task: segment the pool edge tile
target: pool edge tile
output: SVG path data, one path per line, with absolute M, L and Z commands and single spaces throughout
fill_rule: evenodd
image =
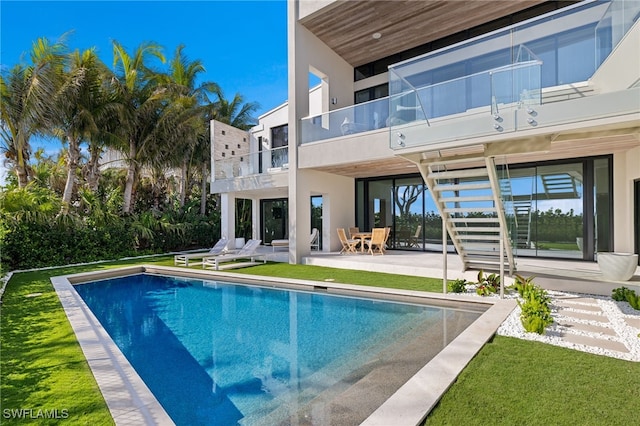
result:
M 512 300 L 501 300 L 497 302 L 435 357 L 408 381 L 364 421 L 361 426 L 420 425 L 442 396 L 454 382 L 460 373 L 491 337 L 495 335 L 497 329 L 516 306 L 516 302 Z
M 51 282 L 57 294 L 82 350 L 114 421 L 118 425 L 140 424 L 140 418 L 148 425 L 174 425 L 174 423 L 125 357 L 77 293 L 67 276 L 51 277 Z M 139 419 L 132 423 L 132 417 Z

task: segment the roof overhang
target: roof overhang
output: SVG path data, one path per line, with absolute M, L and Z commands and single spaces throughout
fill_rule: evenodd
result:
M 300 20 L 305 27 L 354 67 L 395 54 L 497 19 L 544 2 L 543 0 L 479 1 L 442 0 L 336 0 Z M 477 34 L 468 34 L 468 38 Z

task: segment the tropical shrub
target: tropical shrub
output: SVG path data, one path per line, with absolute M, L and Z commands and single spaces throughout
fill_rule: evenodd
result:
M 83 190 L 79 191 L 77 200 L 66 213 L 60 211 L 61 204 L 59 196 L 47 189 L 29 184 L 26 188 L 11 188 L 0 191 L 0 260 L 3 270 L 15 270 L 114 259 L 131 256 L 196 248 L 211 247 L 220 236 L 219 215 L 213 202 L 206 216 L 199 214 L 199 200 L 193 201 L 184 208 L 170 204 L 165 206 L 165 211 L 148 211 L 125 216 L 120 213 L 121 193 L 120 187 L 96 192 Z
M 534 276 L 528 277 L 524 277 L 518 274 L 515 274 L 515 278 L 514 283 L 511 288 L 518 292 L 519 295 L 522 299 L 526 293 L 534 290 L 535 285 L 533 282 Z
M 640 296 L 633 290 L 623 286 L 619 288 L 614 289 L 612 293 L 612 299 L 618 301 L 625 301 L 629 303 L 633 309 L 640 310 Z
M 517 301 L 521 309 L 521 322 L 524 328 L 528 332 L 534 332 L 540 334 L 544 334 L 546 327 L 554 323 L 550 307 L 551 299 L 546 291 L 533 283 L 533 277 L 525 278 L 517 275 L 514 286 L 522 299 Z
M 466 279 L 457 279 L 448 283 L 448 291 L 452 293 L 461 293 L 466 292 L 466 286 L 467 282 Z
M 493 273 L 487 276 L 484 275 L 484 271 L 480 270 L 478 274 L 478 280 L 476 284 L 476 292 L 478 295 L 485 296 L 498 292 L 500 288 L 500 284 L 501 280 L 500 275 Z

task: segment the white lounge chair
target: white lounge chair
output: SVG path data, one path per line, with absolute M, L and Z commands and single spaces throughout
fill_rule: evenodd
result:
M 226 238 L 221 238 L 209 251 L 203 252 L 182 253 L 174 256 L 174 265 L 180 266 L 184 266 L 188 267 L 190 264 L 190 260 L 200 260 L 199 262 L 193 263 L 192 261 L 191 265 L 197 265 L 202 264 L 204 257 L 211 256 L 220 255 L 231 252 L 227 249 L 228 241 Z
M 202 265 L 204 269 L 212 269 L 219 270 L 221 263 L 229 262 L 241 259 L 251 259 L 251 264 L 255 264 L 255 259 L 261 257 L 263 258 L 264 263 L 266 263 L 266 255 L 255 252 L 262 242 L 258 239 L 251 239 L 238 251 L 234 253 L 220 255 L 218 256 L 204 257 Z
M 320 250 L 319 243 L 319 232 L 317 228 L 313 228 L 310 237 L 310 249 L 313 250 Z
M 310 246 L 311 250 L 319 250 L 319 232 L 317 228 L 313 228 L 310 237 Z M 276 247 L 289 248 L 289 239 L 275 239 L 270 242 L 274 252 L 275 252 Z
M 275 239 L 271 241 L 271 245 L 273 249 L 274 253 L 276 248 L 277 247 L 288 248 L 289 246 L 289 240 L 288 238 L 286 239 Z

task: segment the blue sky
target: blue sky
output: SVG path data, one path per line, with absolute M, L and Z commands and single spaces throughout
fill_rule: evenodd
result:
M 3 69 L 19 62 L 23 52 L 28 52 L 36 38 L 46 37 L 54 41 L 70 30 L 66 43 L 73 49 L 96 47 L 101 58 L 107 65 L 112 66 L 113 60 L 111 40 L 118 40 L 130 53 L 143 41 L 153 41 L 165 47 L 165 57 L 170 58 L 178 45 L 184 44 L 188 59 L 201 59 L 207 71 L 201 80 L 214 81 L 221 86 L 227 98 L 231 99 L 239 91 L 247 101 L 260 103 L 257 116 L 283 103 L 287 97 L 286 0 L 234 1 L 201 0 L 191 1 L 171 1 L 153 0 L 131 1 L 116 0 L 108 1 L 62 1 L 0 0 L 0 65 Z

